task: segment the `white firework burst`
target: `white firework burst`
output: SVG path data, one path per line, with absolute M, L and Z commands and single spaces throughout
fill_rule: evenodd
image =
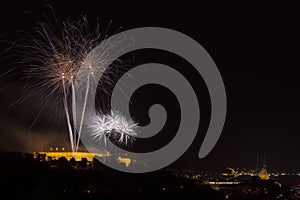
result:
M 94 118 L 90 120 L 90 125 L 89 123 L 88 127 L 91 131 L 91 134 L 94 140 L 103 141 L 106 146 L 107 142 L 107 139 L 110 139 L 116 142 L 121 145 L 126 146 L 130 145 L 134 140 L 134 136 L 137 136 L 137 130 L 138 124 L 115 111 L 112 111 L 108 114 L 100 114 L 98 115 Z

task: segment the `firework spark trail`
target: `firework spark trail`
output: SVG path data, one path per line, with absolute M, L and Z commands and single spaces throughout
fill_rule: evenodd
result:
M 82 62 L 83 68 L 84 70 L 77 73 L 83 73 L 86 80 L 79 80 L 78 85 L 85 82 L 86 86 L 82 92 L 83 96 L 83 104 L 80 118 L 77 138 L 76 145 L 76 150 L 77 152 L 83 127 L 83 123 L 84 121 L 87 104 L 88 95 L 90 91 L 90 85 L 93 84 L 98 85 L 98 80 L 95 79 L 95 74 L 102 74 L 103 78 L 100 82 L 101 87 L 101 91 L 105 93 L 105 95 L 109 96 L 109 93 L 104 86 L 108 85 L 110 87 L 114 85 L 114 81 L 116 76 L 120 71 L 113 69 L 114 70 L 109 69 L 108 63 L 112 63 L 112 61 L 109 57 L 113 56 L 109 54 L 109 49 L 113 48 L 115 44 L 109 42 L 107 43 L 101 43 L 101 51 L 94 54 L 86 58 L 85 62 Z M 76 112 L 76 108 L 72 110 Z M 122 65 L 117 67 L 122 68 Z M 104 98 L 100 100 L 106 100 Z M 76 94 L 79 95 L 81 94 Z
M 69 135 L 71 144 L 72 152 L 74 152 L 75 151 L 74 146 L 74 139 L 73 141 L 74 136 L 72 130 L 72 128 L 70 118 L 68 104 L 67 94 L 65 84 L 65 80 L 63 79 L 63 86 L 64 98 L 64 102 L 63 100 L 66 115 L 68 128 L 69 132 Z
M 88 92 L 89 94 L 90 80 L 90 72 L 87 76 L 87 87 L 86 87 L 84 100 L 81 116 L 78 132 L 78 135 L 76 145 L 76 151 L 78 151 L 79 144 L 82 128 L 85 112 L 87 102 Z M 76 110 L 75 108 L 74 110 Z
M 73 141 L 76 141 L 77 127 L 77 113 L 76 109 L 74 109 L 72 110 L 73 122 Z M 76 101 L 75 90 L 74 81 L 72 81 L 71 85 L 72 101 L 72 107 L 73 109 L 76 105 Z

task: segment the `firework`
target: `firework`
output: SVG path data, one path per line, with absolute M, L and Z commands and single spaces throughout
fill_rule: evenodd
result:
M 26 33 L 27 39 L 15 44 L 21 48 L 21 59 L 18 60 L 18 64 L 24 67 L 24 71 L 26 75 L 27 85 L 28 88 L 38 88 L 43 91 L 47 91 L 49 95 L 53 94 L 61 96 L 66 117 L 71 146 L 73 152 L 78 150 L 84 116 L 90 84 L 97 82 L 93 78 L 96 73 L 103 74 L 105 85 L 112 85 L 111 73 L 108 64 L 112 62 L 107 54 L 105 49 L 109 46 L 103 46 L 103 52 L 100 56 L 94 57 L 93 56 L 87 57 L 91 50 L 100 44 L 106 36 L 102 37 L 99 30 L 99 22 L 93 32 L 89 32 L 88 22 L 84 16 L 80 21 L 65 21 L 60 25 L 54 26 L 49 23 L 41 22 L 35 30 L 33 34 Z M 81 113 L 77 113 L 76 109 L 70 109 L 70 101 L 72 108 L 76 108 L 76 96 L 81 94 L 75 94 L 75 88 L 83 81 L 86 83 L 86 88 L 84 88 L 83 107 Z M 78 73 L 84 73 L 84 80 L 75 80 Z M 84 70 L 79 72 L 81 66 Z M 107 89 L 103 86 L 102 90 Z
M 25 75 L 23 79 L 25 83 L 24 90 L 30 94 L 20 99 L 21 102 L 35 94 L 44 94 L 41 97 L 41 103 L 46 107 L 56 105 L 52 97 L 61 102 L 63 106 L 72 152 L 78 151 L 81 134 L 84 122 L 88 98 L 91 89 L 97 88 L 101 89 L 101 103 L 109 101 L 110 92 L 120 74 L 128 69 L 122 66 L 124 64 L 109 52 L 117 46 L 122 51 L 122 44 L 123 37 L 113 41 L 106 39 L 108 29 L 101 35 L 99 21 L 95 28 L 90 28 L 87 19 L 83 16 L 77 21 L 67 20 L 59 23 L 54 15 L 54 22 L 46 18 L 46 22 L 40 22 L 36 28 L 31 32 L 21 31 L 23 39 L 11 43 L 12 47 L 9 50 L 10 54 L 16 56 L 17 69 L 20 69 Z M 128 136 L 135 134 L 126 129 L 131 125 L 126 126 L 126 119 L 121 117 L 112 111 L 109 115 L 102 116 L 110 121 L 118 121 L 123 123 L 125 129 L 121 132 L 121 123 L 117 124 L 114 130 L 118 130 L 120 136 L 119 141 L 124 141 L 127 145 Z M 33 123 L 37 120 L 43 109 L 40 109 Z M 92 52 L 97 46 L 97 52 Z M 113 131 L 108 131 L 111 136 Z M 98 81 L 97 77 L 102 77 Z M 79 107 L 76 105 L 83 105 Z
M 103 141 L 106 145 L 107 143 L 107 139 L 110 139 L 118 143 L 126 146 L 130 144 L 134 140 L 134 136 L 137 136 L 137 130 L 138 124 L 115 111 L 111 111 L 110 113 L 106 114 L 100 114 L 90 120 L 89 121 L 88 129 L 89 129 L 93 138 L 94 139 L 98 141 Z

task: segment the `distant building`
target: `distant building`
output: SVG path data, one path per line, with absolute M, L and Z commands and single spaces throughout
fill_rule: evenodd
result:
M 129 166 L 131 162 L 131 159 L 129 158 L 123 158 L 119 156 L 117 159 L 118 162 L 120 163 L 124 163 L 126 167 L 130 167 Z

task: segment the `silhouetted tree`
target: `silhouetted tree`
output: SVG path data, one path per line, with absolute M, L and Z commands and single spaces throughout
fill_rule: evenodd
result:
M 99 170 L 103 169 L 103 165 L 95 156 L 92 161 L 92 165 L 93 169 L 98 170 Z
M 77 163 L 74 157 L 72 157 L 69 161 L 69 163 L 72 168 L 76 168 L 76 165 Z
M 38 153 L 36 159 L 41 162 L 45 162 L 46 160 L 46 154 L 42 154 Z
M 57 167 L 60 169 L 66 169 L 70 168 L 68 160 L 64 157 L 60 157 L 57 161 Z
M 80 164 L 80 169 L 86 169 L 87 168 L 87 164 L 88 162 L 87 158 L 82 158 L 79 164 Z

